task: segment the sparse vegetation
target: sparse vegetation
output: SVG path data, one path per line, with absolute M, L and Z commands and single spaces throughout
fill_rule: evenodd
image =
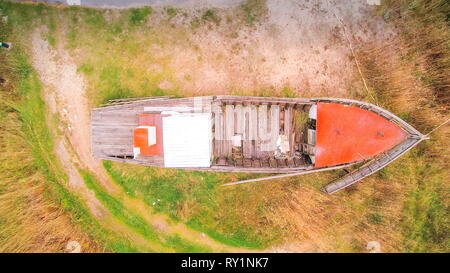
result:
M 178 12 L 178 10 L 177 9 L 172 7 L 168 7 L 167 9 L 166 7 L 166 12 L 169 18 L 170 19 L 176 16 Z
M 213 9 L 208 9 L 203 13 L 202 18 L 203 20 L 212 22 L 216 24 L 217 26 L 220 23 L 221 19 L 217 14 L 217 12 Z
M 265 15 L 266 17 L 267 11 L 266 0 L 246 0 L 240 7 L 242 11 L 246 24 L 251 25 L 255 23 L 260 21 Z

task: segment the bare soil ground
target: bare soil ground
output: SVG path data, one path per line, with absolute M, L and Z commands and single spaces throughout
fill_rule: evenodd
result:
M 94 194 L 88 190 L 77 168 L 77 164 L 82 162 L 83 166 L 88 166 L 99 169 L 100 164 L 90 156 L 89 119 L 89 112 L 84 94 L 84 84 L 83 80 L 76 71 L 76 66 L 71 63 L 68 55 L 58 55 L 51 49 L 48 42 L 41 38 L 42 29 L 38 29 L 33 34 L 32 40 L 33 46 L 33 64 L 40 76 L 41 81 L 47 86 L 45 96 L 46 103 L 49 107 L 49 115 L 58 115 L 62 122 L 52 130 L 62 130 L 63 135 L 55 136 L 56 140 L 55 151 L 69 177 L 69 186 L 75 190 L 83 193 L 92 212 L 98 217 L 102 215 L 102 205 L 95 198 Z M 75 147 L 75 154 L 70 151 L 71 147 Z M 72 146 L 67 143 L 68 140 Z
M 225 93 L 234 92 L 242 93 L 258 91 L 268 95 L 276 95 L 282 88 L 287 87 L 293 90 L 297 96 L 346 96 L 350 87 L 355 84 L 353 75 L 354 63 L 348 43 L 343 34 L 343 25 L 347 30 L 352 42 L 356 44 L 388 39 L 395 33 L 387 27 L 381 18 L 376 18 L 371 14 L 372 7 L 365 1 L 291 1 L 269 0 L 266 2 L 267 10 L 261 11 L 263 17 L 250 26 L 236 19 L 239 10 L 219 10 L 220 23 L 209 22 L 207 27 L 191 28 L 193 18 L 201 18 L 204 10 L 197 7 L 183 11 L 190 15 L 186 16 L 181 12 L 170 21 L 167 32 L 174 37 L 162 46 L 152 45 L 143 51 L 150 50 L 156 55 L 155 60 L 168 59 L 168 65 L 175 73 L 175 77 L 165 81 L 180 87 L 183 91 L 195 94 Z M 167 16 L 164 9 L 157 9 L 148 21 L 149 26 L 159 29 Z M 175 33 L 181 29 L 186 29 L 188 42 L 180 43 L 181 38 Z M 158 71 L 159 62 L 149 67 L 149 71 Z M 337 18 L 344 20 L 342 25 Z

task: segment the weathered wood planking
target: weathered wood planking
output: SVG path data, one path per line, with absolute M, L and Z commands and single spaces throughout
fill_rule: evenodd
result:
M 389 164 L 415 146 L 423 140 L 423 138 L 409 138 L 389 151 L 370 161 L 356 170 L 334 181 L 328 185 L 323 189 L 326 193 L 331 194 L 335 192 L 345 188 L 355 183 L 379 170 L 383 168 Z
M 270 156 L 275 151 L 276 147 L 276 141 L 279 134 L 280 128 L 280 107 L 277 105 L 272 105 L 269 112 L 267 105 L 260 105 L 258 111 L 258 140 L 256 144 L 256 149 L 257 157 L 266 157 Z
M 92 151 L 95 157 L 122 156 L 133 156 L 133 130 L 138 124 L 138 118 L 135 111 L 102 111 L 94 108 L 91 115 L 91 127 L 92 147 Z
M 203 111 L 210 112 L 212 99 L 214 97 L 208 96 L 203 97 L 183 98 L 171 99 L 149 100 L 139 101 L 132 103 L 125 104 L 119 105 L 108 106 L 94 109 L 94 110 L 99 111 L 114 111 L 137 110 L 143 113 L 143 107 L 150 107 L 154 106 L 159 107 L 167 107 L 171 106 L 180 107 L 201 107 Z
M 214 155 L 219 156 L 223 155 L 222 154 L 222 146 L 223 148 L 222 142 L 224 138 L 224 116 L 220 104 L 215 104 L 213 105 L 214 109 Z
M 271 152 L 275 151 L 276 147 L 276 142 L 278 137 L 280 133 L 280 107 L 277 105 L 272 105 L 270 108 L 270 128 L 271 136 L 270 140 L 268 144 L 267 151 Z
M 284 135 L 285 135 L 289 136 L 292 130 L 293 109 L 292 107 L 291 107 L 286 107 L 285 111 L 284 112 Z
M 133 137 L 128 136 L 120 137 L 112 136 L 114 137 L 108 136 L 108 138 L 107 139 L 97 140 L 93 140 L 93 145 L 123 145 L 121 146 L 126 145 L 132 146 L 133 144 Z
M 245 117 L 243 109 L 243 105 L 239 104 L 235 106 L 234 110 L 235 114 L 234 113 L 235 119 L 235 134 L 239 134 L 243 136 L 245 129 Z
M 133 156 L 133 152 L 132 148 L 130 149 L 123 147 L 101 147 L 103 148 L 98 147 L 100 148 L 95 148 L 93 151 L 95 157 L 100 156 L 106 156 L 110 157 L 121 156 Z
M 268 122 L 268 108 L 267 104 L 262 104 L 264 105 L 259 105 L 258 110 L 258 134 L 257 139 L 255 143 L 256 155 L 258 157 L 260 157 L 262 151 L 267 151 L 269 145 L 267 144 L 270 142 L 271 134 L 269 133 Z
M 109 100 L 106 104 L 102 104 L 102 107 L 109 106 L 124 104 L 129 103 L 135 103 L 139 101 L 143 101 L 160 100 L 169 99 L 172 97 L 170 96 L 161 96 L 157 97 L 148 97 L 130 98 L 115 99 Z
M 257 138 L 258 119 L 257 118 L 257 108 L 253 105 L 248 106 L 244 106 L 242 114 L 244 117 L 244 121 L 243 152 L 244 158 L 252 158 L 255 154 L 255 141 Z
M 293 107 L 289 106 L 287 107 L 286 107 L 284 113 L 284 135 L 286 135 L 287 136 L 289 141 L 290 153 L 293 153 L 294 151 L 294 143 L 293 116 Z
M 224 147 L 222 152 L 223 152 L 222 156 L 229 157 L 232 155 L 232 138 L 234 134 L 234 106 L 232 105 L 226 105 L 225 108 L 225 125 L 224 123 L 225 129 L 225 138 L 223 142 Z
M 256 140 L 258 135 L 258 117 L 257 110 L 256 106 L 252 105 L 244 107 L 244 112 L 246 120 L 246 128 L 245 130 L 246 134 L 243 139 L 250 140 Z
M 138 156 L 136 159 L 144 163 L 152 165 L 160 166 L 164 166 L 164 156 L 150 156 L 152 157 L 144 156 Z
M 97 125 L 114 125 L 123 126 L 124 124 L 128 124 L 130 125 L 135 124 L 139 121 L 138 120 L 137 112 L 131 111 L 116 111 L 118 112 L 110 111 L 103 111 L 105 112 L 97 111 L 93 111 L 92 113 L 91 120 L 92 124 Z
M 228 102 L 233 103 L 247 103 L 258 104 L 262 103 L 279 104 L 313 104 L 310 99 L 296 98 L 283 98 L 265 97 L 243 96 L 221 95 L 215 97 L 215 100 L 222 101 L 228 103 Z

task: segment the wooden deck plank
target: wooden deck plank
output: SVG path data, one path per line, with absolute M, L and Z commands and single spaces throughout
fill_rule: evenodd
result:
M 294 151 L 294 133 L 293 126 L 293 107 L 288 106 L 285 110 L 285 114 L 283 134 L 287 136 L 288 138 L 290 150 L 291 155 Z
M 118 156 L 133 155 L 133 150 L 131 149 L 122 148 L 114 147 L 111 147 L 107 148 L 103 148 L 94 150 L 94 154 L 99 154 L 107 156 Z
M 244 96 L 222 95 L 220 95 L 216 97 L 217 100 L 244 103 L 242 102 L 257 103 L 275 103 L 296 104 L 313 104 L 313 103 L 310 99 L 298 98 L 282 98 L 266 97 Z
M 164 107 L 156 106 L 145 106 L 144 108 L 144 112 L 156 112 L 173 111 L 182 113 L 187 112 L 200 112 L 201 110 L 201 108 L 196 108 L 189 106 L 162 106 Z
M 268 152 L 272 152 L 275 151 L 276 147 L 276 142 L 278 137 L 280 133 L 280 107 L 277 105 L 272 105 L 270 109 L 270 132 L 271 136 L 267 149 Z
M 106 137 L 123 136 L 133 136 L 133 131 L 135 127 L 131 128 L 121 128 L 111 129 L 93 128 L 90 132 L 94 135 L 92 136 L 96 136 L 96 139 L 101 139 L 102 135 L 105 135 Z
M 212 97 L 210 96 L 206 96 L 202 97 L 188 98 L 166 99 L 141 101 L 128 104 L 126 104 L 109 106 L 98 108 L 93 109 L 93 111 L 103 112 L 108 111 L 117 111 L 124 110 L 122 111 L 131 110 L 137 110 L 141 112 L 143 111 L 143 107 L 156 106 L 160 107 L 169 106 L 185 106 L 189 107 L 200 106 L 204 110 L 211 107 Z
M 254 153 L 254 141 L 250 140 L 244 140 L 243 143 L 243 154 L 244 158 L 252 158 Z
M 258 126 L 257 121 L 258 121 L 257 116 L 257 109 L 254 105 L 251 105 L 243 107 L 243 111 L 242 115 L 244 116 L 244 121 L 243 152 L 244 158 L 252 158 L 255 153 L 255 149 L 254 144 L 257 137 L 257 130 Z
M 283 131 L 284 135 L 285 135 L 289 136 L 292 130 L 293 111 L 293 108 L 291 107 L 286 107 L 284 117 L 284 126 Z
M 245 106 L 244 109 L 243 113 L 245 116 L 245 122 L 244 127 L 245 125 L 244 134 L 244 139 L 247 140 L 256 140 L 257 138 L 258 119 L 257 118 L 257 108 L 253 105 L 249 105 L 251 106 Z
M 224 144 L 223 151 L 223 156 L 228 157 L 232 155 L 232 138 L 234 134 L 234 106 L 232 105 L 226 105 L 225 108 L 225 137 L 223 144 Z
M 268 125 L 268 106 L 269 105 L 265 104 L 263 105 L 259 105 L 258 110 L 258 135 L 257 140 L 255 144 L 256 156 L 260 157 L 261 151 L 267 151 L 267 143 L 270 142 L 271 134 L 270 136 Z
M 245 127 L 244 128 L 245 122 L 245 118 L 243 108 L 243 106 L 239 104 L 240 105 L 236 105 L 234 109 L 235 115 L 235 134 L 239 134 L 243 135 Z
M 224 116 L 221 108 L 219 104 L 213 105 L 214 109 L 214 139 L 214 153 L 217 157 L 222 155 L 222 146 L 223 148 L 222 142 L 224 138 Z
M 111 138 L 100 140 L 96 140 L 92 141 L 92 145 L 100 146 L 105 145 L 115 145 L 130 146 L 132 147 L 134 142 L 133 141 L 133 137 L 113 137 L 115 138 Z
M 270 156 L 272 152 L 276 150 L 276 141 L 278 137 L 280 129 L 280 107 L 277 105 L 272 105 L 269 112 L 266 105 L 260 105 L 258 113 L 258 131 L 257 154 L 258 157 L 265 157 Z

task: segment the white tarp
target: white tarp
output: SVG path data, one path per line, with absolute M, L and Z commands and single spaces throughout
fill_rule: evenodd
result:
M 171 116 L 163 117 L 163 135 L 164 163 L 165 167 L 210 167 L 211 161 L 211 140 L 212 130 L 211 113 L 194 113 L 192 114 L 172 114 Z
M 310 119 L 314 119 L 317 120 L 317 105 L 315 104 L 313 104 L 310 109 L 309 112 L 309 117 Z

